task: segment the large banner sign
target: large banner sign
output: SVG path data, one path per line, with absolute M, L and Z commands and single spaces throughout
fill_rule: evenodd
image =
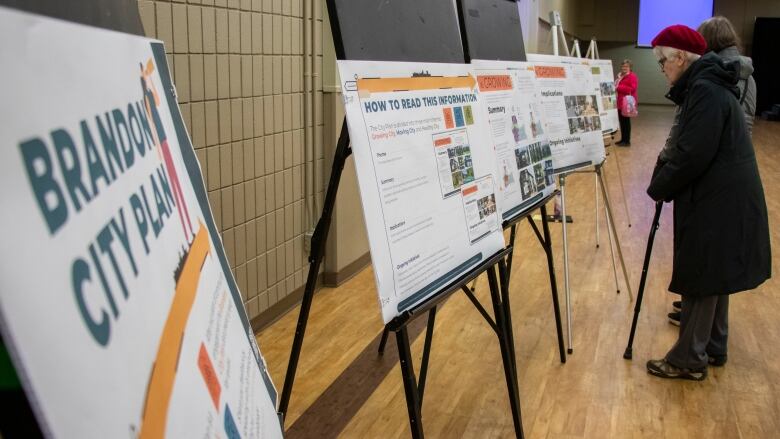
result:
M 467 65 L 398 63 L 359 61 L 339 61 L 347 120 L 355 162 L 383 318 L 386 322 L 439 291 L 460 276 L 504 247 L 498 200 L 495 155 L 487 133 L 486 121 L 482 116 L 476 81 Z
M 0 312 L 3 335 L 43 432 L 52 437 L 76 438 L 243 437 L 282 437 L 275 407 L 276 393 L 266 371 L 230 270 L 208 205 L 202 177 L 176 103 L 162 43 L 0 8 L 0 146 L 0 256 Z
M 601 163 L 606 156 L 603 139 L 599 106 L 600 97 L 589 66 L 580 59 L 547 55 L 529 54 L 528 59 L 534 64 L 537 88 L 541 97 L 546 131 L 549 138 L 553 156 L 554 173 L 557 174 Z
M 554 191 L 553 165 L 551 148 L 543 126 L 541 103 L 535 84 L 535 74 L 532 64 L 521 62 L 472 60 L 482 103 L 483 118 L 488 121 L 489 133 L 495 151 L 498 168 L 496 173 L 501 203 L 502 218 L 508 220 L 517 216 Z

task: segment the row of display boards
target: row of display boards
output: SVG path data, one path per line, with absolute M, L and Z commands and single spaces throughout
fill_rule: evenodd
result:
M 524 211 L 556 189 L 554 175 L 601 163 L 606 158 L 602 132 L 614 132 L 617 119 L 611 61 L 531 55 L 528 62 L 472 60 L 470 64 L 414 63 L 375 61 L 338 61 L 347 118 L 384 323 L 428 297 L 451 280 L 505 246 L 501 225 Z
M 184 126 L 162 42 L 0 8 L 0 58 L 6 61 L 0 75 L 0 123 L 0 197 L 5 207 L 0 215 L 0 319 L 3 337 L 42 431 L 50 437 L 282 437 L 276 394 L 254 336 L 210 210 L 201 170 Z M 470 64 L 339 60 L 338 66 L 383 320 L 388 322 L 439 293 L 453 280 L 505 248 L 501 226 L 555 191 L 555 174 L 601 163 L 605 157 L 602 133 L 616 129 L 615 91 L 610 61 L 530 55 L 527 61 L 472 60 Z

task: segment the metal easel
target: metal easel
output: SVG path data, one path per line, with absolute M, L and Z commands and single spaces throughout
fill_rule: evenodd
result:
M 597 179 L 597 187 L 600 186 L 603 197 L 607 220 L 608 232 L 610 239 L 610 250 L 613 251 L 612 244 L 612 235 L 614 239 L 620 261 L 625 283 L 631 300 L 633 300 L 633 295 L 618 236 L 614 226 L 614 220 L 605 181 L 605 177 L 602 171 L 604 162 L 594 165 L 594 170 L 565 172 L 558 175 L 558 181 L 560 193 L 561 217 L 563 244 L 564 270 L 564 288 L 566 308 L 568 354 L 573 353 L 572 332 L 572 316 L 569 269 L 568 244 L 566 205 L 566 178 L 569 174 L 589 172 L 595 172 Z M 554 55 L 559 56 L 559 40 L 562 41 L 566 56 L 573 56 L 567 44 L 559 11 L 551 11 L 550 18 L 553 48 Z M 616 287 L 618 284 L 616 265 L 613 252 L 613 270 L 615 277 Z M 573 45 L 575 54 L 580 54 L 579 43 L 576 39 Z M 597 49 L 593 47 L 593 39 L 587 53 L 593 55 Z M 621 292 L 617 287 L 617 293 Z

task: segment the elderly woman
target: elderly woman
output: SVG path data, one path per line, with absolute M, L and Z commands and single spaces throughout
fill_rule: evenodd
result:
M 726 63 L 714 53 L 705 54 L 706 44 L 701 35 L 686 26 L 676 25 L 662 30 L 652 42 L 659 64 L 671 87 L 667 97 L 678 106 L 677 123 L 660 155 L 647 192 L 654 201 L 674 201 L 674 250 L 672 279 L 668 290 L 683 297 L 679 339 L 663 359 L 647 361 L 648 372 L 659 377 L 701 380 L 707 377 L 707 365 L 722 366 L 727 360 L 728 304 L 730 294 L 755 288 L 771 276 L 771 263 L 767 211 L 756 159 L 739 100 L 739 63 Z
M 622 114 L 623 102 L 627 96 L 632 96 L 635 103 L 638 103 L 637 97 L 638 79 L 636 75 L 632 70 L 632 62 L 628 59 L 624 59 L 621 65 L 621 69 L 615 81 L 616 85 L 618 112 L 619 121 L 621 136 L 621 140 L 615 144 L 619 146 L 630 146 L 631 132 L 631 118 Z
M 721 16 L 716 16 L 703 21 L 697 29 L 706 42 L 707 50 L 716 53 L 726 62 L 739 62 L 739 79 L 737 83 L 739 90 L 739 101 L 745 117 L 748 133 L 752 135 L 752 129 L 756 106 L 756 83 L 752 76 L 753 68 L 751 59 L 740 54 L 738 47 L 740 43 L 736 32 L 728 19 Z M 673 304 L 674 311 L 668 314 L 669 322 L 679 327 L 681 302 L 676 300 Z

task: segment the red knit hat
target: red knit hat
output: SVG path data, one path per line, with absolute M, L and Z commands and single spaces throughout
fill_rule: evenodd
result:
M 652 40 L 651 44 L 653 47 L 660 46 L 664 46 L 685 51 L 699 55 L 703 55 L 706 51 L 707 45 L 703 37 L 696 31 L 686 25 L 677 24 L 665 28 Z

